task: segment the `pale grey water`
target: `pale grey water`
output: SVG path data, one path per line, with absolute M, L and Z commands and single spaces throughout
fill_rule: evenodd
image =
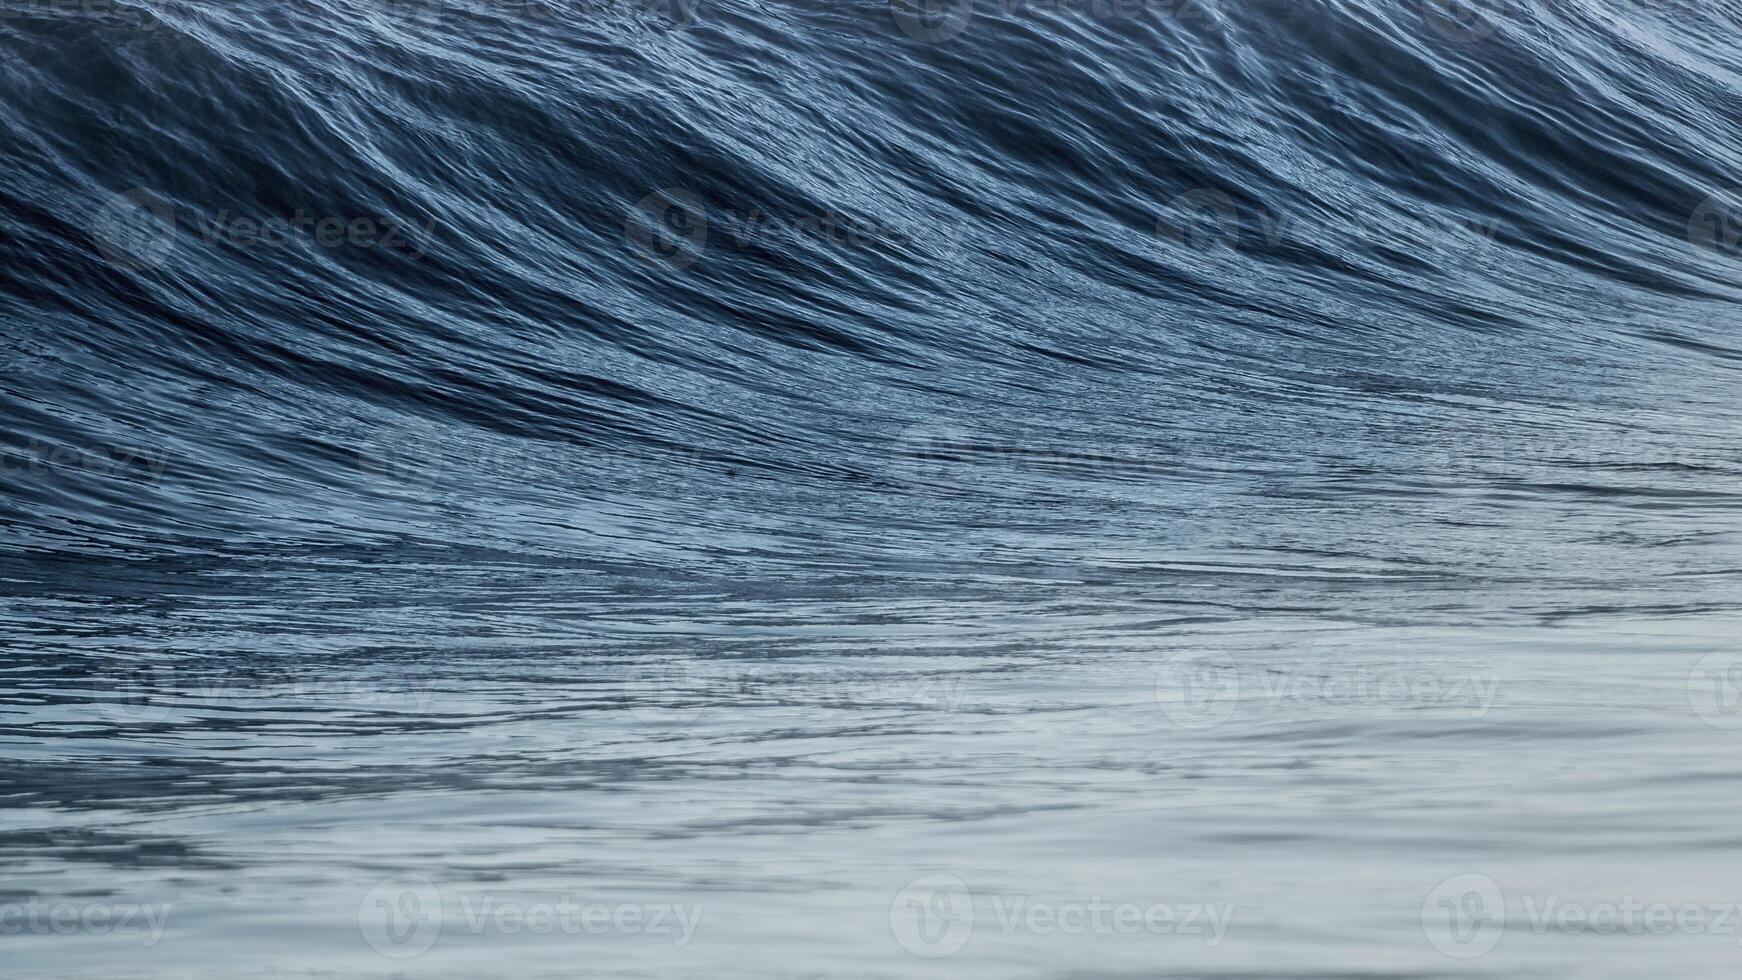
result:
M 1551 623 L 1466 626 L 1366 623 L 1315 614 L 1177 616 L 1129 587 L 1050 584 L 1056 602 L 1041 612 L 991 600 L 697 597 L 628 601 L 575 596 L 540 610 L 376 608 L 346 635 L 348 577 L 323 602 L 281 607 L 283 655 L 228 654 L 214 637 L 150 670 L 69 669 L 128 648 L 75 602 L 38 596 L 29 614 L 59 627 L 60 670 L 17 652 L 7 662 L 4 834 L 7 904 L 34 925 L 1 935 L 9 977 L 417 976 L 1553 976 L 1728 976 L 1742 940 L 1735 812 L 1742 796 L 1735 618 L 1572 615 Z M 173 651 L 180 631 L 244 616 L 211 580 L 128 620 Z M 41 917 L 63 908 L 137 912 L 127 924 L 62 928 Z M 447 647 L 390 642 L 398 619 L 409 629 L 454 631 Z M 1576 919 L 1632 900 L 1641 910 L 1594 933 Z M 512 620 L 518 637 L 487 637 Z

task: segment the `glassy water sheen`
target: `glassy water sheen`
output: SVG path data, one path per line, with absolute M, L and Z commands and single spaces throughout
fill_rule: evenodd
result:
M 1742 952 L 1741 346 L 1734 330 L 1742 283 L 1742 8 L 1727 0 L 1155 0 L 1136 4 L 618 1 L 6 0 L 0 20 L 0 972 L 17 977 L 1639 977 L 1732 977 Z

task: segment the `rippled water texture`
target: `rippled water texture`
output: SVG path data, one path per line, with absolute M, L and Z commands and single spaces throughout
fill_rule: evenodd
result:
M 1184 0 L 1076 3 L 414 0 L 3 0 L 0 49 L 0 974 L 29 978 L 438 977 L 1733 977 L 1742 947 L 1741 345 L 1742 9 L 1727 0 Z

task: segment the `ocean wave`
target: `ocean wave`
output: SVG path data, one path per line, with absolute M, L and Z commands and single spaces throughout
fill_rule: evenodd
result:
M 4 351 L 3 533 L 23 551 L 134 555 L 392 542 L 787 574 L 844 551 L 869 567 L 905 561 L 906 547 L 878 530 L 977 521 L 1007 560 L 1084 561 L 1116 540 L 1218 549 L 1270 535 L 1336 554 L 1350 547 L 1342 507 L 1371 507 L 1370 557 L 1427 560 L 1455 575 L 1521 570 L 1506 541 L 1565 558 L 1581 546 L 1538 520 L 1570 493 L 1598 512 L 1663 521 L 1690 504 L 1690 471 L 1715 501 L 1735 496 L 1733 371 L 1742 352 L 1725 334 L 1742 254 L 1737 55 L 1713 39 L 1737 24 L 1736 4 L 1403 0 L 858 3 L 644 2 L 11 2 L 0 17 Z M 1432 497 L 1448 534 L 1423 533 L 1394 502 Z M 1042 539 L 1067 525 L 1080 535 L 1069 560 Z

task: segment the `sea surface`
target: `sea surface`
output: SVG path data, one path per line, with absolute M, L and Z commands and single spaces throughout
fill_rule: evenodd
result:
M 10 978 L 1443 978 L 1734 978 L 1742 947 L 1742 6 L 1728 0 L 818 0 L 0 0 L 0 973 Z

